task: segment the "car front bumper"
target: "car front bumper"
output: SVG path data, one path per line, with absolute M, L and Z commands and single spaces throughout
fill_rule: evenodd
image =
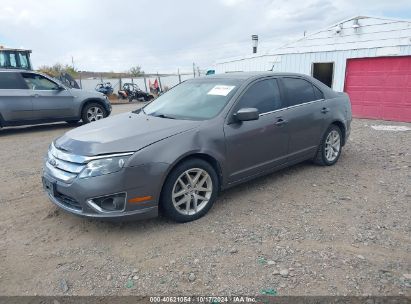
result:
M 48 197 L 57 206 L 65 211 L 82 217 L 106 220 L 131 220 L 146 219 L 158 216 L 158 203 L 161 190 L 162 175 L 166 169 L 165 164 L 159 163 L 153 163 L 136 167 L 127 167 L 118 172 L 95 177 L 82 179 L 76 178 L 70 183 L 64 182 L 53 176 L 52 172 L 45 166 L 43 172 L 43 184 L 52 185 L 52 190 L 46 187 L 45 188 Z M 89 201 L 93 199 L 114 195 L 120 193 L 125 194 L 125 204 L 124 209 L 117 211 L 104 211 L 99 208 L 95 208 Z M 137 203 L 130 203 L 129 199 L 137 197 L 150 197 L 150 199 Z
M 47 193 L 48 196 L 51 201 L 60 208 L 67 212 L 83 217 L 88 218 L 93 218 L 105 220 L 118 220 L 122 221 L 133 220 L 139 220 L 153 218 L 158 216 L 158 207 L 156 206 L 144 208 L 132 211 L 128 211 L 107 213 L 89 213 L 82 210 L 77 210 L 79 209 L 72 208 L 51 194 Z

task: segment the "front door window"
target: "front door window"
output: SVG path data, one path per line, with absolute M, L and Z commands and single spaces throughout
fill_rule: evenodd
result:
M 58 86 L 57 85 L 56 83 L 52 81 L 41 75 L 30 73 L 22 73 L 23 77 L 29 88 L 33 90 L 56 90 Z

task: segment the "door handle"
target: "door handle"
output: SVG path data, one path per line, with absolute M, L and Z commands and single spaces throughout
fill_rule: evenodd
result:
M 321 111 L 321 113 L 325 114 L 329 112 L 330 111 L 329 108 L 323 107 Z
M 41 95 L 37 94 L 32 95 L 30 96 L 33 97 L 37 98 Z
M 283 117 L 278 117 L 276 122 L 275 123 L 276 126 L 280 126 L 286 124 L 287 122 L 288 121 L 282 118 Z

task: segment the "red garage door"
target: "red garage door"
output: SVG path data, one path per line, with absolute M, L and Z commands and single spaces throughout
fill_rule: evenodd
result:
M 353 115 L 357 117 L 390 120 L 411 122 L 411 55 L 404 57 L 391 57 L 371 58 L 351 59 L 347 60 L 345 87 L 345 91 L 349 94 L 352 104 Z

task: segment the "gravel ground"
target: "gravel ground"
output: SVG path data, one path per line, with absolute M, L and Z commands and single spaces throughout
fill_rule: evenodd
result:
M 141 295 L 244 294 L 257 295 L 263 292 L 275 291 L 280 295 L 411 295 L 411 131 L 401 132 L 377 131 L 369 127 L 373 124 L 403 125 L 411 128 L 411 124 L 361 120 L 353 120 L 352 135 L 338 163 L 331 167 L 318 167 L 308 162 L 278 172 L 223 192 L 209 214 L 196 222 L 177 224 L 161 218 L 146 221 L 115 224 L 82 219 L 62 212 L 50 203 L 43 192 L 40 181 L 42 160 L 52 139 L 69 130 L 70 126 L 63 124 L 6 129 L 0 130 L 1 161 L 0 184 L 0 295 Z M 136 105 L 115 105 L 115 112 L 126 112 Z

